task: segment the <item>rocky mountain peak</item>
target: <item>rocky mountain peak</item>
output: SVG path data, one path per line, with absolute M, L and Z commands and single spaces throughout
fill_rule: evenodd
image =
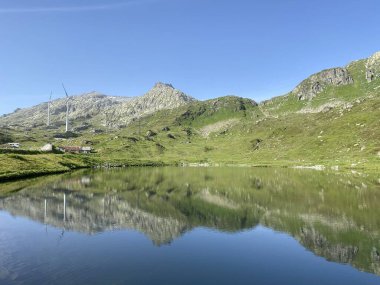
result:
M 154 85 L 153 89 L 154 88 L 158 88 L 160 89 L 165 88 L 169 88 L 174 89 L 173 85 L 168 83 L 158 82 Z
M 368 63 L 372 64 L 374 63 L 378 63 L 380 60 L 380 51 L 376 51 L 378 52 L 375 52 L 372 56 L 368 58 Z
M 101 98 L 103 98 L 107 96 L 107 95 L 104 94 L 97 91 L 90 91 L 92 92 L 85 93 L 80 96 L 86 97 Z
M 129 101 L 122 104 L 113 110 L 113 115 L 111 116 L 115 119 L 110 123 L 113 125 L 127 124 L 135 119 L 155 112 L 161 110 L 173 109 L 190 103 L 196 100 L 192 97 L 175 88 L 170 84 L 159 82 L 154 85 L 155 86 L 142 96 L 135 97 Z
M 162 103 L 167 106 L 172 106 L 168 108 L 178 107 L 184 103 L 190 102 L 196 100 L 179 90 L 174 88 L 172 84 L 159 82 L 154 85 L 155 86 L 140 98 L 143 99 L 149 99 L 153 100 L 158 103 Z
M 352 76 L 349 71 L 353 64 L 355 64 L 360 61 L 356 61 L 349 64 L 345 67 L 340 67 L 328 69 L 322 71 L 318 73 L 312 75 L 308 78 L 301 82 L 291 93 L 296 96 L 300 100 L 311 100 L 320 93 L 324 91 L 328 86 L 339 86 L 353 84 L 354 80 Z M 367 82 L 371 82 L 376 79 L 380 77 L 380 50 L 368 58 L 364 59 L 365 65 L 365 77 Z
M 101 123 L 104 127 L 125 125 L 137 118 L 165 109 L 172 109 L 189 103 L 196 100 L 181 91 L 174 88 L 171 84 L 158 82 L 154 87 L 142 96 L 133 97 L 113 96 L 108 96 L 96 91 L 87 92 L 80 95 L 71 96 L 69 107 L 69 116 L 70 126 L 74 127 L 80 124 L 91 124 L 91 122 Z M 21 109 L 0 118 L 0 125 L 11 126 L 36 127 L 41 127 L 46 126 L 48 103 L 46 102 L 29 108 Z M 52 101 L 50 106 L 51 122 L 51 127 L 56 127 L 58 128 L 64 124 L 66 113 L 66 98 L 60 98 Z
M 379 78 L 380 76 L 380 51 L 377 52 L 372 55 L 372 56 L 367 59 L 366 66 L 366 76 L 367 82 L 371 82 L 377 78 Z
M 355 83 L 353 79 L 346 68 L 337 67 L 339 68 L 334 68 L 328 69 L 312 75 L 308 78 L 300 83 L 292 92 L 299 100 L 310 100 L 318 94 L 322 92 L 329 86 L 338 86 L 351 84 Z

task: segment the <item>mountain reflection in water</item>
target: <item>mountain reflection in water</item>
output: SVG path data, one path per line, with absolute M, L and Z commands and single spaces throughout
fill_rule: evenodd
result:
M 130 168 L 132 169 L 82 171 L 74 173 L 0 185 L 0 209 L 15 216 L 21 216 L 67 231 L 71 231 L 93 235 L 102 232 L 131 229 L 143 233 L 157 246 L 168 244 L 195 228 L 209 228 L 219 231 L 233 233 L 254 228 L 259 225 L 289 234 L 310 251 L 330 261 L 349 264 L 360 270 L 380 275 L 380 185 L 379 177 L 368 175 L 338 174 L 304 170 L 281 169 L 221 168 Z

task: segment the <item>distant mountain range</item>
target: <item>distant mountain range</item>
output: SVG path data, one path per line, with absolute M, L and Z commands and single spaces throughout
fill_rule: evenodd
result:
M 172 85 L 158 82 L 154 87 L 142 96 L 132 97 L 112 96 L 108 96 L 94 91 L 92 92 L 70 97 L 69 110 L 70 123 L 72 128 L 84 123 L 89 123 L 98 126 L 118 126 L 128 124 L 133 120 L 163 109 L 172 109 L 186 104 L 195 101 L 195 99 L 176 89 Z M 29 108 L 18 109 L 14 112 L 0 117 L 0 124 L 9 127 L 15 126 L 32 127 L 46 127 L 48 110 L 48 101 Z M 66 98 L 61 98 L 51 101 L 51 128 L 57 128 L 65 124 L 66 104 Z
M 171 84 L 158 83 L 143 96 L 133 97 L 126 97 L 108 96 L 94 91 L 77 96 L 72 96 L 70 103 L 70 126 L 75 132 L 75 127 L 79 128 L 79 132 L 83 126 L 91 125 L 95 127 L 117 127 L 124 126 L 139 118 L 153 113 L 160 110 L 172 109 L 189 104 L 198 100 L 174 88 Z M 380 51 L 366 59 L 352 62 L 345 67 L 341 67 L 324 70 L 311 76 L 303 81 L 288 94 L 265 101 L 260 105 L 267 105 L 268 112 L 277 113 L 274 109 L 280 109 L 285 102 L 294 99 L 298 101 L 303 101 L 303 108 L 293 111 L 304 112 L 317 112 L 345 105 L 341 99 L 324 101 L 327 105 L 317 104 L 311 104 L 310 101 L 319 96 L 331 92 L 333 87 L 346 87 L 347 91 L 351 92 L 348 88 L 358 89 L 357 96 L 364 91 L 367 95 L 372 94 L 374 90 L 366 90 L 366 84 L 375 81 L 380 77 Z M 46 127 L 47 117 L 47 102 L 29 108 L 19 109 L 12 113 L 0 116 L 0 126 L 7 127 Z M 51 128 L 58 128 L 64 125 L 66 106 L 65 97 L 51 101 Z M 280 98 L 282 102 L 278 104 Z
M 346 66 L 324 70 L 307 78 L 287 94 L 258 103 L 252 100 L 235 96 L 226 96 L 203 101 L 199 101 L 176 89 L 170 84 L 158 83 L 143 96 L 133 98 L 108 96 L 94 92 L 72 97 L 70 104 L 69 129 L 73 132 L 63 135 L 66 109 L 65 99 L 53 100 L 51 110 L 51 127 L 46 127 L 47 113 L 47 103 L 19 110 L 10 114 L 0 117 L 0 143 L 17 142 L 25 149 L 38 149 L 45 144 L 53 142 L 60 146 L 81 145 L 91 144 L 97 154 L 92 156 L 99 163 L 115 163 L 115 165 L 134 164 L 143 162 L 176 164 L 199 163 L 209 165 L 222 163 L 229 164 L 264 165 L 325 165 L 334 166 L 379 168 L 380 154 L 380 51 L 368 58 L 352 62 Z M 29 172 L 30 165 L 24 165 Z M 8 166 L 4 166 L 4 171 L 8 171 Z

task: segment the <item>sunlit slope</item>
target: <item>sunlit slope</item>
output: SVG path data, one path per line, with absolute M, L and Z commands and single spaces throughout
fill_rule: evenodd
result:
M 376 96 L 363 98 L 358 102 L 353 102 L 349 109 L 334 108 L 326 112 L 312 113 L 296 113 L 286 114 L 276 117 L 267 116 L 251 101 L 236 97 L 226 97 L 204 102 L 197 102 L 188 106 L 167 111 L 161 111 L 132 123 L 127 128 L 101 134 L 82 133 L 78 137 L 56 143 L 63 145 L 90 145 L 97 151 L 91 157 L 99 163 L 130 164 L 153 162 L 160 162 L 172 164 L 181 163 L 190 163 L 268 165 L 313 165 L 317 164 L 375 168 L 379 166 L 380 138 L 380 97 Z M 48 140 L 41 131 L 32 135 L 33 141 L 28 137 L 17 136 L 31 147 L 41 145 Z
M 93 147 L 95 153 L 91 155 L 91 163 L 102 165 L 177 164 L 199 163 L 212 165 L 226 164 L 297 166 L 316 165 L 379 169 L 380 161 L 380 53 L 376 53 L 370 58 L 353 62 L 344 67 L 328 69 L 312 75 L 303 81 L 290 93 L 258 104 L 252 100 L 234 96 L 227 96 L 204 101 L 196 101 L 167 85 L 158 85 L 143 98 L 149 105 L 156 106 L 154 110 L 146 113 L 141 109 L 136 117 L 128 111 L 128 121 L 111 120 L 124 115 L 115 111 L 119 115 L 108 118 L 112 124 L 97 124 L 92 120 L 86 128 L 78 129 L 65 140 L 54 140 L 59 129 L 33 128 L 23 129 L 7 126 L 0 131 L 1 142 L 18 141 L 26 148 L 38 149 L 47 142 L 52 142 L 58 145 L 85 145 Z M 181 104 L 166 109 L 161 98 L 164 94 L 171 103 L 174 97 L 184 98 Z M 44 168 L 44 165 L 38 165 L 40 160 L 36 159 L 35 169 Z M 11 163 L 11 170 L 17 171 L 18 163 Z M 0 154 L 6 157 L 8 162 L 13 159 L 9 154 Z M 129 99 L 125 104 L 131 104 Z
M 149 159 L 171 163 L 175 162 L 232 163 L 257 164 L 313 164 L 350 165 L 354 164 L 373 165 L 379 162 L 380 140 L 380 100 L 378 96 L 364 98 L 358 103 L 354 102 L 349 109 L 343 110 L 338 108 L 332 109 L 327 112 L 311 113 L 298 113 L 286 114 L 277 118 L 265 116 L 258 107 L 250 104 L 243 104 L 244 108 L 236 110 L 238 98 L 221 98 L 220 101 L 228 101 L 226 105 L 217 110 L 203 102 L 186 108 L 157 113 L 138 122 L 132 124 L 126 129 L 118 132 L 111 137 L 107 135 L 98 136 L 98 155 L 102 160 L 119 161 L 126 159 Z

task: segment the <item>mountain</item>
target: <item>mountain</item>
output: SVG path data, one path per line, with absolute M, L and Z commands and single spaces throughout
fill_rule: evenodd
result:
M 257 104 L 253 100 L 232 96 L 227 96 L 209 100 L 192 102 L 177 108 L 165 111 L 157 111 L 137 122 L 131 122 L 126 130 L 118 133 L 118 137 L 110 142 L 102 141 L 96 146 L 101 159 L 122 165 L 126 162 L 149 161 L 190 165 L 227 165 L 232 164 L 255 165 L 307 166 L 319 169 L 330 168 L 338 169 L 339 167 L 380 169 L 380 68 L 380 53 L 376 53 L 367 59 L 357 60 L 343 67 L 338 67 L 322 71 L 310 76 L 288 93 Z
M 92 118 L 100 114 L 105 110 L 130 100 L 130 98 L 126 97 L 108 96 L 94 91 L 94 92 L 87 93 L 77 96 L 72 96 L 70 100 L 70 120 L 84 120 Z M 45 127 L 47 122 L 47 113 L 48 103 L 46 102 L 29 108 L 19 109 L 10 114 L 4 115 L 0 119 L 0 124 L 9 127 L 13 126 L 34 127 Z M 66 98 L 59 98 L 51 102 L 51 122 L 53 127 L 58 127 L 65 124 L 66 106 Z
M 366 78 L 368 82 L 371 82 L 377 78 L 379 78 L 380 76 L 380 51 L 378 52 L 377 52 L 369 58 L 368 59 L 366 62 L 365 67 L 366 65 Z
M 40 160 L 37 155 L 24 156 L 17 159 L 12 155 L 0 154 L 0 177 L 14 177 L 21 173 L 22 175 L 60 171 L 85 165 L 102 165 L 111 166 L 172 164 L 179 165 L 253 165 L 328 168 L 352 168 L 380 170 L 380 51 L 368 58 L 355 61 L 343 67 L 338 67 L 322 71 L 310 76 L 288 93 L 259 103 L 252 100 L 235 96 L 225 96 L 200 102 L 167 84 L 159 83 L 143 96 L 131 98 L 111 97 L 99 94 L 87 94 L 73 98 L 70 115 L 70 126 L 76 133 L 74 138 L 56 141 L 57 133 L 63 131 L 65 105 L 63 98 L 53 102 L 53 129 L 46 128 L 45 123 L 47 107 L 45 103 L 32 108 L 19 110 L 0 119 L 0 139 L 3 143 L 11 141 L 20 143 L 24 149 L 39 149 L 48 142 L 54 142 L 59 146 L 91 145 L 96 152 L 90 156 L 50 156 Z
M 368 58 L 351 62 L 344 67 L 338 67 L 324 70 L 314 74 L 304 80 L 286 95 L 273 98 L 262 102 L 263 109 L 270 115 L 275 116 L 286 113 L 312 113 L 325 112 L 333 108 L 348 109 L 358 102 L 367 98 L 378 96 L 380 85 L 378 80 L 380 77 L 380 52 L 377 52 Z
M 324 112 L 334 108 L 350 109 L 357 100 L 377 95 L 378 81 L 380 74 L 380 51 L 368 58 L 352 62 L 346 66 L 327 69 L 312 75 L 300 83 L 288 94 L 270 99 L 260 103 L 259 107 L 266 117 L 270 116 L 274 117 L 290 113 L 315 113 Z M 154 113 L 160 110 L 169 110 L 188 105 L 197 101 L 171 85 L 159 82 L 155 84 L 153 88 L 143 95 L 134 97 L 125 97 L 109 96 L 96 92 L 87 93 L 77 96 L 73 96 L 70 102 L 70 126 L 73 131 L 79 131 L 94 128 L 117 128 L 125 126 L 140 118 Z M 19 109 L 12 113 L 0 117 L 0 126 L 7 127 L 17 126 L 29 128 L 38 127 L 45 128 L 47 118 L 47 102 L 30 108 Z M 51 128 L 63 128 L 65 121 L 66 102 L 64 98 L 53 100 L 51 110 Z M 215 104 L 211 99 L 204 104 Z
M 163 83 L 159 82 L 154 85 L 154 87 L 141 97 L 135 97 L 115 107 L 108 110 L 110 115 L 110 120 L 109 124 L 116 125 L 127 124 L 134 120 L 160 110 L 173 109 L 196 101 L 195 99 L 176 89 L 170 84 Z
M 311 100 L 320 93 L 324 91 L 328 86 L 339 86 L 353 84 L 354 82 L 347 68 L 332 68 L 313 75 L 308 78 L 298 85 L 291 93 L 296 96 L 300 100 Z
M 299 84 L 291 93 L 291 94 L 295 96 L 300 100 L 310 100 L 330 87 L 334 87 L 348 85 L 353 85 L 357 82 L 364 83 L 364 78 L 368 83 L 371 82 L 380 76 L 380 52 L 378 52 L 367 59 L 351 63 L 345 67 L 341 67 L 324 70 L 311 76 Z
M 186 104 L 195 101 L 195 99 L 174 88 L 172 85 L 163 83 L 156 83 L 154 87 L 144 95 L 135 97 L 108 96 L 94 91 L 77 96 L 72 96 L 70 100 L 69 114 L 70 126 L 75 131 L 79 131 L 86 128 L 90 125 L 98 127 L 103 126 L 118 126 L 127 124 L 133 120 L 162 109 L 172 109 Z M 46 127 L 48 102 L 30 108 L 18 109 L 14 112 L 0 117 L 0 125 L 8 127 L 17 126 L 30 128 L 41 127 Z M 62 98 L 51 101 L 51 128 L 59 128 L 65 124 L 66 106 L 66 98 Z

